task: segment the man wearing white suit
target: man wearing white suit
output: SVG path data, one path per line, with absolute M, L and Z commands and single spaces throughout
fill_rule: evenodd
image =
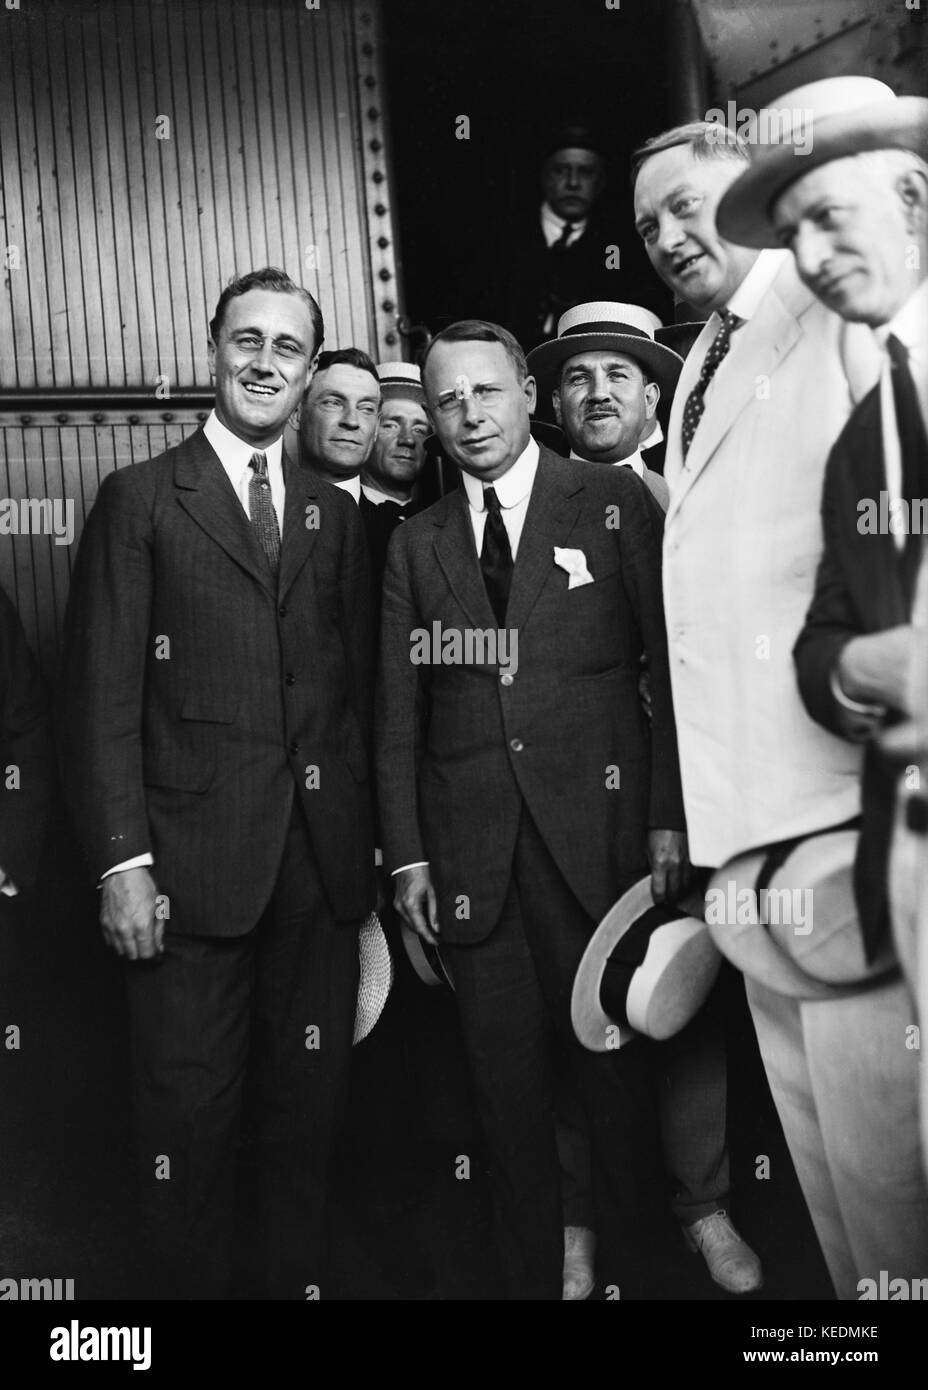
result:
M 665 523 L 663 571 L 672 681 L 691 857 L 694 864 L 717 868 L 742 851 L 842 824 L 860 813 L 860 751 L 814 723 L 800 700 L 791 653 L 811 599 L 823 543 L 819 507 L 826 458 L 856 400 L 874 384 L 880 367 L 869 333 L 829 312 L 801 282 L 788 252 L 737 247 L 719 237 L 714 212 L 727 187 L 749 166 L 747 143 L 722 127 L 701 121 L 669 131 L 648 142 L 635 156 L 635 221 L 653 266 L 678 297 L 709 316 L 681 371 L 669 426 L 665 470 L 671 494 Z M 819 1120 L 809 1089 L 802 1018 L 795 1000 L 781 998 L 748 978 L 747 990 L 765 1066 L 798 1173 L 836 1287 L 841 1296 L 856 1296 L 840 1216 L 836 1216 Z

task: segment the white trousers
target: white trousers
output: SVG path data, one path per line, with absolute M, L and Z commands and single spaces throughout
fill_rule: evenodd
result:
M 858 1281 L 867 1278 L 879 1281 L 881 1270 L 890 1278 L 928 1278 L 928 1191 L 920 1151 L 918 1108 L 920 1050 L 911 1046 L 915 1010 L 905 983 L 899 980 L 862 993 L 832 1000 L 803 1001 L 781 996 L 748 978 L 747 994 L 767 1075 L 797 1174 L 838 1298 L 852 1300 L 859 1298 Z

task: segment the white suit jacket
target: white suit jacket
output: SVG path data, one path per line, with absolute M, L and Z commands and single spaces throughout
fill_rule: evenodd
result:
M 765 251 L 783 264 L 747 322 L 736 330 L 729 353 L 719 367 L 685 463 L 681 446 L 681 421 L 686 402 L 720 322 L 713 313 L 687 358 L 674 396 L 664 470 L 671 494 L 665 525 L 663 575 L 673 691 L 691 858 L 695 864 L 716 867 L 746 848 L 842 822 L 859 811 L 860 749 L 821 729 L 805 712 L 796 683 L 791 652 L 812 596 L 822 542 L 820 503 L 825 464 L 832 444 L 856 402 L 877 380 L 880 358 L 870 330 L 842 323 L 801 284 L 789 254 Z

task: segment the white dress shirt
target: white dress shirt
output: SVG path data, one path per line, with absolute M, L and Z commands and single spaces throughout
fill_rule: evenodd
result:
M 360 475 L 357 475 L 336 481 L 332 478 L 333 485 L 341 490 L 345 491 L 352 497 L 356 504 L 360 505 L 361 491 L 361 486 Z
M 548 247 L 559 241 L 567 224 L 567 220 L 559 216 L 553 209 L 548 202 L 544 201 L 541 207 L 540 219 L 542 232 Z M 565 244 L 570 247 L 582 236 L 586 229 L 587 219 L 571 222 L 572 229 Z
M 639 449 L 644 451 L 664 441 L 665 437 L 660 421 L 655 418 L 655 423 L 654 428 L 651 434 L 639 443 Z
M 493 486 L 500 503 L 502 517 L 509 539 L 513 561 L 515 561 L 539 459 L 539 447 L 534 438 L 530 438 L 526 448 L 506 473 L 491 483 L 487 483 L 466 473 L 461 473 L 469 506 L 469 512 L 477 553 L 481 553 L 486 520 L 486 508 L 483 494 L 486 487 Z
M 381 505 L 385 503 L 391 503 L 395 506 L 402 507 L 409 505 L 410 498 L 405 501 L 403 501 L 391 496 L 367 483 L 361 483 L 361 492 L 373 505 Z
M 213 409 L 203 427 L 203 433 L 219 459 L 246 514 L 250 518 L 249 501 L 249 485 L 253 475 L 249 460 L 256 451 L 254 445 L 242 440 L 221 423 Z M 282 533 L 285 501 L 285 491 L 282 462 L 283 436 L 262 450 L 266 458 L 273 505 Z M 101 881 L 115 873 L 138 867 L 150 867 L 155 863 L 151 853 L 145 853 L 114 865 L 102 875 Z
M 256 451 L 265 454 L 271 491 L 272 501 L 281 533 L 283 529 L 285 494 L 282 460 L 283 436 L 267 447 L 260 450 L 235 435 L 219 421 L 215 411 L 211 412 L 203 428 L 204 435 L 217 455 L 246 513 L 250 518 L 249 499 L 249 487 L 253 474 L 249 464 L 252 456 Z

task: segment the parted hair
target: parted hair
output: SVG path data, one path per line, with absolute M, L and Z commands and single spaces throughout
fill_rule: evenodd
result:
M 471 341 L 498 342 L 503 346 L 514 367 L 520 382 L 529 374 L 524 352 L 515 337 L 501 325 L 483 320 L 471 319 L 457 321 L 440 331 L 431 341 L 422 359 L 421 370 L 423 386 L 425 382 L 425 371 L 428 358 L 435 345 L 440 342 L 462 342 Z
M 652 156 L 665 150 L 683 145 L 689 146 L 695 159 L 732 159 L 748 163 L 750 156 L 748 141 L 727 126 L 705 121 L 695 121 L 676 126 L 648 139 L 633 152 L 631 163 L 631 180 L 633 188 L 642 165 Z
M 314 336 L 313 352 L 318 352 L 324 340 L 324 324 L 321 310 L 315 298 L 304 288 L 298 285 L 282 270 L 272 267 L 266 267 L 232 278 L 222 292 L 208 328 L 212 342 L 217 343 L 227 307 L 231 299 L 255 289 L 263 289 L 283 293 L 295 294 L 301 297 L 309 308 Z

